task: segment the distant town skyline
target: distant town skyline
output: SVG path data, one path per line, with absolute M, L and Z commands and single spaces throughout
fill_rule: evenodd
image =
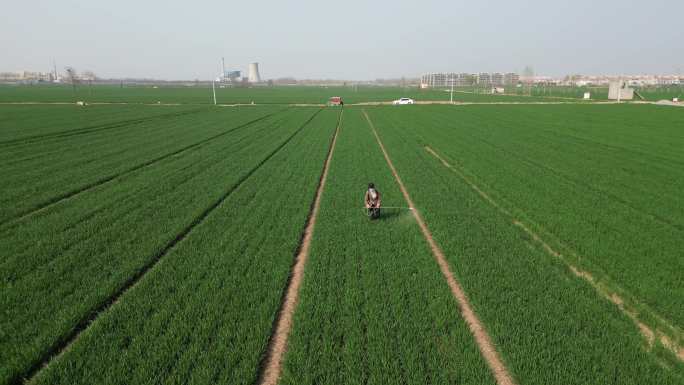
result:
M 289 76 L 269 79 L 261 79 L 261 83 L 271 82 L 275 85 L 282 84 L 330 84 L 334 83 L 367 84 L 389 84 L 442 85 L 450 85 L 453 80 L 454 86 L 486 85 L 503 86 L 510 86 L 519 83 L 528 83 L 567 85 L 606 85 L 610 82 L 621 79 L 628 82 L 632 85 L 644 86 L 661 85 L 684 85 L 684 74 L 607 74 L 601 75 L 569 74 L 562 76 L 547 76 L 539 73 L 532 76 L 521 76 L 517 73 L 505 73 L 497 72 L 487 73 L 427 72 L 418 77 L 380 78 L 367 80 L 319 78 L 297 78 Z M 199 81 L 204 82 L 213 81 L 237 84 L 241 82 L 252 83 L 246 75 L 238 78 L 218 77 L 210 79 L 169 79 L 122 77 L 102 77 L 91 71 L 87 70 L 74 73 L 76 79 L 80 82 L 108 83 L 121 81 L 185 83 Z M 11 71 L 4 71 L 0 70 L 0 83 L 32 83 L 36 82 L 55 83 L 68 83 L 68 71 L 33 71 L 29 70 Z
M 54 59 L 61 73 L 66 65 L 81 71 L 90 70 L 102 78 L 209 79 L 216 77 L 220 70 L 221 57 L 226 57 L 226 68 L 246 72 L 249 62 L 259 62 L 262 78 L 373 80 L 377 78 L 419 77 L 429 72 L 513 72 L 522 74 L 525 66 L 531 66 L 536 74 L 557 77 L 578 73 L 587 75 L 644 74 L 679 75 L 684 74 L 684 31 L 680 28 L 684 5 L 682 1 L 652 0 L 646 6 L 636 1 L 594 1 L 552 2 L 535 0 L 523 2 L 490 1 L 485 4 L 478 2 L 403 1 L 289 2 L 262 1 L 256 9 L 247 3 L 219 1 L 195 1 L 190 8 L 186 2 L 166 1 L 101 3 L 71 0 L 59 2 L 41 0 L 29 3 L 13 2 L 5 5 L 0 20 L 0 41 L 3 51 L 0 71 L 51 71 Z

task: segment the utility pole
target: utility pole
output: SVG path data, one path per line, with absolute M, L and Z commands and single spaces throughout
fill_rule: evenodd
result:
M 66 71 L 70 82 L 71 82 L 72 87 L 72 91 L 74 98 L 75 101 L 76 99 L 76 85 L 78 81 L 78 75 L 76 71 L 73 67 L 66 67 Z
M 450 104 L 453 104 L 453 98 L 454 84 L 454 80 L 452 75 L 451 78 L 451 82 L 450 99 Z

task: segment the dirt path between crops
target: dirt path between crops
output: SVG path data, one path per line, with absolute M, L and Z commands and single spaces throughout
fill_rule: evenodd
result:
M 305 267 L 308 257 L 321 200 L 328 174 L 331 161 L 342 122 L 343 110 L 341 110 L 339 116 L 336 129 L 332 139 L 327 157 L 323 165 L 323 169 L 303 234 L 302 240 L 297 253 L 292 271 L 274 327 L 258 378 L 257 383 L 261 385 L 277 385 L 282 369 L 282 360 L 286 351 L 288 338 L 292 327 L 294 315 L 298 300 L 299 291 L 303 279 Z
M 136 288 L 149 272 L 153 270 L 165 256 L 179 245 L 220 206 L 246 181 L 277 154 L 299 134 L 323 109 L 319 109 L 291 135 L 230 187 L 216 200 L 207 207 L 198 215 L 171 240 L 159 250 L 142 266 L 131 276 L 113 293 L 81 318 L 68 334 L 58 340 L 24 373 L 20 373 L 9 380 L 10 384 L 17 384 L 31 383 L 34 377 L 51 362 L 57 359 L 70 350 L 73 345 L 77 342 L 81 335 L 97 321 L 99 317 L 116 305 L 126 293 Z
M 393 164 L 368 114 L 363 110 L 364 115 L 377 141 L 387 163 L 409 207 L 430 247 L 435 258 L 451 290 L 452 294 L 457 301 L 462 315 L 475 339 L 481 353 L 499 385 L 515 385 L 514 380 L 503 363 L 484 326 L 474 311 L 463 289 L 451 271 L 449 265 L 443 252 L 434 239 L 425 222 L 412 201 L 409 194 Z
M 652 348 L 657 337 L 661 344 L 672 352 L 679 360 L 684 361 L 684 347 L 678 344 L 676 336 L 659 329 L 650 327 L 641 321 L 637 310 L 626 304 L 622 296 L 604 285 L 600 284 L 590 272 L 580 269 L 568 261 L 561 253 L 550 246 L 539 234 L 532 230 L 518 219 L 508 210 L 502 206 L 483 190 L 460 170 L 450 164 L 430 147 L 425 145 L 425 150 L 441 162 L 447 168 L 453 171 L 487 202 L 511 219 L 513 224 L 521 229 L 536 242 L 549 254 L 559 259 L 571 270 L 574 275 L 587 281 L 597 293 L 613 303 L 626 315 L 633 321 L 646 341 L 649 348 Z M 651 314 L 660 319 L 671 328 L 673 328 L 669 323 L 656 315 L 657 314 Z M 635 299 L 631 299 L 631 302 L 639 302 Z

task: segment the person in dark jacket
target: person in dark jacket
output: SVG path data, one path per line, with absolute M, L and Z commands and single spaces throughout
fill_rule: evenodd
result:
M 381 200 L 381 195 L 379 191 L 375 188 L 374 183 L 369 183 L 368 188 L 365 194 L 365 208 L 366 206 L 368 216 L 372 219 L 376 219 L 380 216 Z

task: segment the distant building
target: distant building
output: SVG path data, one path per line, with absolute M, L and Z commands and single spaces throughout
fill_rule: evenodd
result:
M 29 82 L 33 81 L 42 82 L 49 82 L 54 80 L 54 74 L 50 72 L 19 71 L 15 72 L 0 72 L 0 81 L 11 82 Z
M 456 84 L 454 85 L 459 86 L 472 86 L 474 83 L 474 79 L 475 79 L 473 75 L 468 73 L 461 73 L 457 75 Z
M 444 87 L 446 84 L 447 73 L 430 73 L 424 74 L 421 78 L 421 88 L 429 88 Z
M 496 86 L 494 87 L 499 87 L 504 85 L 504 74 L 500 73 L 492 73 L 490 76 L 491 85 Z
M 662 85 L 666 86 L 683 84 L 680 78 L 679 78 L 675 76 L 660 76 L 657 81 L 658 85 Z
M 21 80 L 21 75 L 17 72 L 0 72 L 0 81 L 17 81 Z
M 450 85 L 448 80 L 454 75 L 450 73 L 429 73 L 421 76 L 421 88 L 431 88 L 446 87 Z
M 226 83 L 235 84 L 240 82 L 241 72 L 242 71 L 228 70 L 224 70 L 222 76 L 217 77 L 216 81 L 223 83 Z
M 452 84 L 456 87 L 464 87 L 476 85 L 485 86 L 491 86 L 500 87 L 506 85 L 514 85 L 518 83 L 520 79 L 519 75 L 514 73 L 485 73 L 485 72 L 473 74 L 469 73 L 452 73 L 442 72 L 440 73 L 427 73 L 421 76 L 420 83 L 421 88 L 441 88 L 450 87 Z
M 421 88 L 438 88 L 451 87 L 452 83 L 456 87 L 472 86 L 474 84 L 476 77 L 468 73 L 428 73 L 421 76 L 420 83 Z
M 224 71 L 224 79 L 233 80 L 239 79 L 241 75 L 241 71 L 230 70 L 228 71 Z
M 506 73 L 504 77 L 504 85 L 516 85 L 519 83 L 520 79 L 519 75 L 515 73 Z
M 426 73 L 420 79 L 422 88 L 445 88 L 450 86 L 452 81 L 455 87 L 471 86 L 476 85 L 483 88 L 506 86 L 516 86 L 523 82 L 530 85 L 586 87 L 593 86 L 603 86 L 608 87 L 610 83 L 622 80 L 632 87 L 684 86 L 684 77 L 680 75 L 655 75 L 651 74 L 633 75 L 609 75 L 591 76 L 575 74 L 566 76 L 562 79 L 545 76 L 533 76 L 523 77 L 516 73 L 487 73 L 483 72 L 474 74 L 462 73 Z

